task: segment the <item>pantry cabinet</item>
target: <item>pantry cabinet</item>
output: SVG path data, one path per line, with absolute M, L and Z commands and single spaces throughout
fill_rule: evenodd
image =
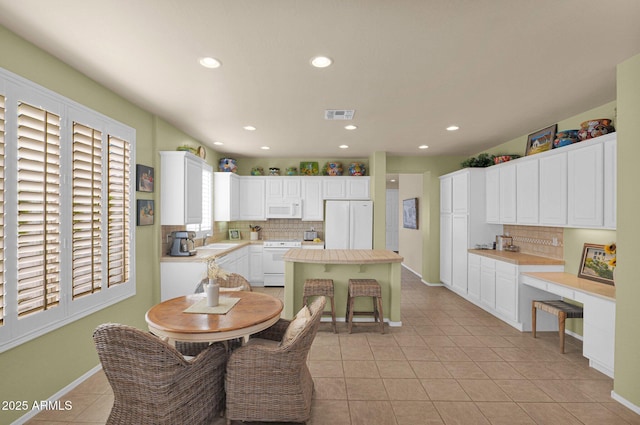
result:
M 198 224 L 202 223 L 202 175 L 203 167 L 208 165 L 200 158 L 188 152 L 180 151 L 163 151 L 159 153 L 161 158 L 160 169 L 160 192 L 161 198 L 160 221 L 162 225 L 175 225 Z

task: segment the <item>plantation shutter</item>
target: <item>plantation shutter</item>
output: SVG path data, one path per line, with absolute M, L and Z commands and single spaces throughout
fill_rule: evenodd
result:
M 23 103 L 18 104 L 18 114 L 17 144 L 18 152 L 17 160 L 18 212 L 17 267 L 18 316 L 21 317 L 58 306 L 60 297 L 60 117 L 48 111 Z
M 4 193 L 5 187 L 4 183 L 5 173 L 5 97 L 0 95 L 0 326 L 4 326 L 5 306 L 5 267 L 4 244 L 5 237 L 4 226 L 5 226 L 4 219 Z
M 108 140 L 109 145 L 108 154 L 108 262 L 108 285 L 112 286 L 129 281 L 130 266 L 129 262 L 130 242 L 130 194 L 131 150 L 129 142 L 109 135 Z
M 73 123 L 73 161 L 72 184 L 73 231 L 72 238 L 72 299 L 99 291 L 102 285 L 102 250 L 103 246 L 102 231 L 102 210 L 103 206 L 102 193 L 102 181 L 103 177 L 102 160 L 102 136 L 101 132 L 77 123 Z

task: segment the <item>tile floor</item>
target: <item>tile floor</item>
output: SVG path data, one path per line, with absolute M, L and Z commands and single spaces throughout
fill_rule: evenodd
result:
M 354 334 L 347 334 L 344 324 L 339 325 L 339 335 L 331 333 L 330 324 L 323 323 L 307 359 L 316 384 L 310 425 L 349 425 L 490 424 L 497 425 L 530 424 L 640 424 L 640 416 L 611 399 L 612 379 L 588 367 L 587 359 L 581 356 L 581 342 L 568 336 L 565 355 L 558 353 L 558 333 L 542 333 L 534 340 L 529 333 L 521 333 L 444 288 L 424 286 L 411 272 L 403 270 L 402 289 L 402 327 L 391 328 L 383 335 L 366 326 L 354 326 Z M 32 425 L 105 424 L 114 397 L 103 373 L 99 372 L 62 398 L 73 402 L 73 409 L 65 412 L 44 412 L 28 422 Z M 282 288 L 259 289 L 282 297 Z M 221 417 L 211 425 L 221 425 L 226 422 Z

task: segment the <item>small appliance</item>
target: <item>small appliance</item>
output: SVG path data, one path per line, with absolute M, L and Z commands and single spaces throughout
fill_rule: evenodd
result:
M 498 251 L 502 251 L 506 250 L 506 248 L 513 245 L 513 238 L 509 236 L 503 235 L 497 235 L 496 238 L 496 250 Z
M 312 229 L 313 230 L 308 231 L 304 231 L 303 240 L 306 241 L 312 241 L 317 238 L 318 238 L 318 232 Z
M 171 247 L 169 253 L 170 256 L 191 256 L 196 255 L 197 252 L 194 247 L 194 240 L 196 236 L 195 232 L 189 231 L 175 231 L 171 233 L 172 241 Z

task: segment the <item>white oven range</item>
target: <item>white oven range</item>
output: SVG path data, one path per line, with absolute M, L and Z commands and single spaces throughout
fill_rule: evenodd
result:
M 294 248 L 300 248 L 302 244 L 301 240 L 269 240 L 264 241 L 263 250 L 263 262 L 264 286 L 284 286 L 285 280 L 284 276 L 285 268 L 283 257 L 288 250 Z

